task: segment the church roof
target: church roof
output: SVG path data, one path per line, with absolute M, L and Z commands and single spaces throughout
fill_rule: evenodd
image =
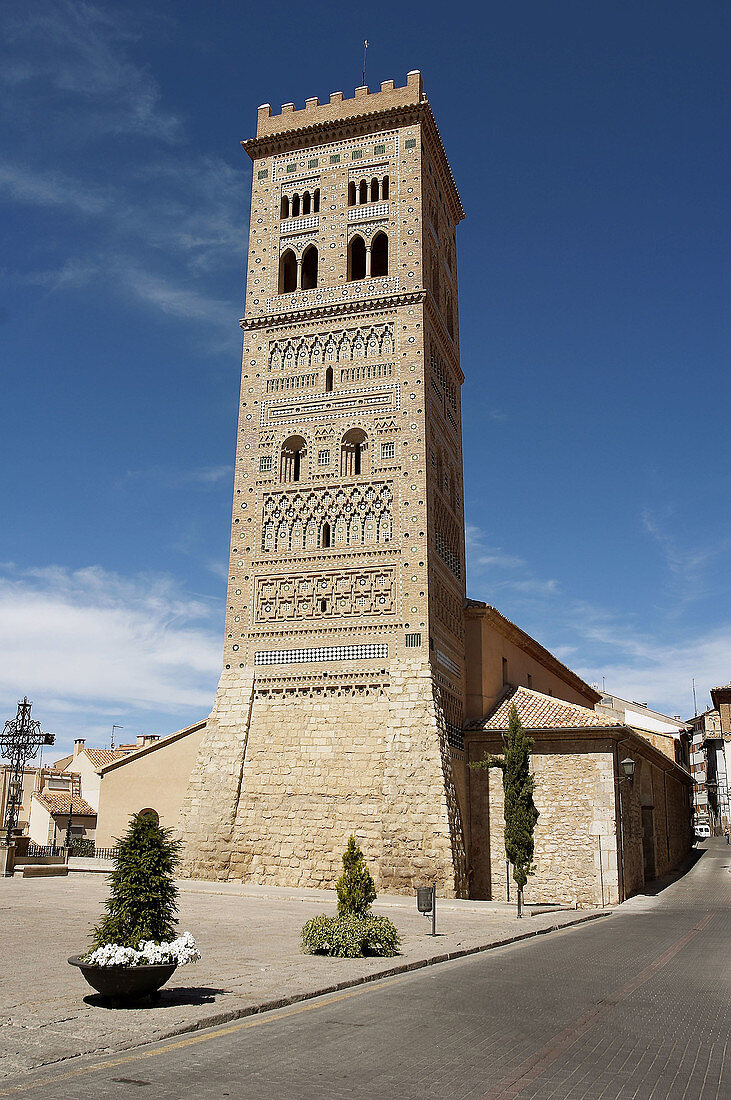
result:
M 501 698 L 491 712 L 482 719 L 470 724 L 467 728 L 495 731 L 507 730 L 511 705 L 514 704 L 524 729 L 574 729 L 622 727 L 623 723 L 584 707 L 521 686 L 512 689 Z

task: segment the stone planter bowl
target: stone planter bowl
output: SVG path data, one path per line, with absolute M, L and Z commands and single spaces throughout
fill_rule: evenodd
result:
M 78 967 L 89 984 L 104 997 L 111 1000 L 128 1001 L 138 1000 L 153 994 L 170 978 L 177 967 L 177 963 L 161 964 L 146 964 L 134 966 L 100 966 L 87 963 L 79 956 L 73 956 L 68 959 L 69 964 Z

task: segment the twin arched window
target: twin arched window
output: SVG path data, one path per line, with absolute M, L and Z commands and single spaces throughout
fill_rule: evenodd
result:
M 280 256 L 278 294 L 291 293 L 299 289 L 306 290 L 317 287 L 318 281 L 318 248 L 314 245 L 309 245 L 299 259 L 292 249 L 288 249 Z
M 381 201 L 386 201 L 389 197 L 389 176 L 371 178 L 358 181 L 351 180 L 348 187 L 348 206 L 354 206 Z
M 345 477 L 355 477 L 367 472 L 368 440 L 366 432 L 359 428 L 353 428 L 344 434 L 341 441 L 340 452 L 340 476 Z M 305 480 L 307 473 L 306 458 L 307 452 L 305 439 L 297 434 L 287 438 L 282 445 L 280 455 L 280 481 L 284 483 L 293 483 Z
M 379 231 L 368 244 L 359 234 L 350 239 L 348 247 L 348 270 L 347 275 L 348 281 L 356 281 L 372 277 L 380 277 L 388 275 L 388 236 L 384 233 Z
M 281 201 L 280 216 L 282 220 L 295 217 L 318 213 L 320 208 L 320 189 L 316 188 L 313 192 L 306 191 L 301 194 L 295 192 L 292 196 L 283 195 Z

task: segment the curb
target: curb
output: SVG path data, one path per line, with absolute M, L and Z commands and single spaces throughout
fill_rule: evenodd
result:
M 612 915 L 612 910 L 604 910 L 589 914 L 569 923 L 551 925 L 545 928 L 518 934 L 477 946 L 453 951 L 398 965 L 377 973 L 365 975 L 323 987 L 313 991 L 299 993 L 265 1002 L 215 1014 L 194 1022 L 182 1025 L 154 1038 L 155 1043 L 183 1034 L 218 1026 L 232 1021 L 281 1009 L 292 1005 L 381 980 L 459 959 L 551 933 L 567 929 Z M 145 1044 L 134 1043 L 120 1048 L 126 1050 Z

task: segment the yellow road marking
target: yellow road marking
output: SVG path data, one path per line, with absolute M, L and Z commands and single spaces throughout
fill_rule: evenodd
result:
M 141 1049 L 123 1057 L 112 1059 L 30 1082 L 17 1084 L 0 1090 L 0 1096 L 10 1096 L 16 1093 L 37 1088 L 41 1089 L 53 1084 L 105 1069 L 113 1068 L 233 1034 L 246 1029 L 273 1022 L 327 1006 L 361 994 L 373 988 L 382 989 L 412 976 L 412 971 L 376 982 L 369 982 L 340 994 L 327 994 L 314 1001 L 292 1007 L 288 1009 L 272 1010 L 220 1029 L 213 1025 L 209 1031 L 194 1034 L 155 1049 Z

